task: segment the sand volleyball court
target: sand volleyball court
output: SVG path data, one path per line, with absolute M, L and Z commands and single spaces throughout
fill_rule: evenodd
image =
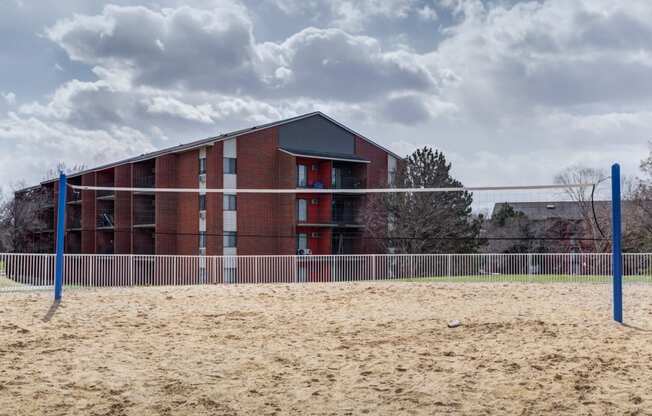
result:
M 652 414 L 652 286 L 628 285 L 625 292 L 625 316 L 632 328 L 611 323 L 610 292 L 608 285 L 518 284 L 361 283 L 357 284 L 330 284 L 140 288 L 65 292 L 63 304 L 44 321 L 51 303 L 51 293 L 17 293 L 0 295 L 0 415 L 239 415 L 313 414 L 317 415 L 402 414 L 514 414 L 525 415 Z M 446 327 L 450 319 L 461 319 L 463 326 L 451 330 Z

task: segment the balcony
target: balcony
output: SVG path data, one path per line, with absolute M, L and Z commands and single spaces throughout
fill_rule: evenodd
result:
M 76 217 L 68 218 L 68 219 L 66 223 L 66 228 L 69 230 L 79 230 L 82 228 L 81 225 L 81 217 L 79 216 L 74 216 Z
M 364 187 L 364 179 L 359 177 L 351 176 L 346 176 L 342 177 L 338 177 L 333 181 L 332 188 L 335 189 L 360 189 Z
M 81 204 L 82 200 L 82 191 L 73 189 L 68 192 L 67 203 L 70 204 Z
M 114 210 L 103 210 L 98 213 L 96 224 L 97 229 L 114 229 Z
M 332 215 L 316 214 L 304 216 L 297 215 L 297 226 L 303 226 L 335 227 L 359 227 L 362 223 L 360 212 L 357 210 L 333 208 Z
M 358 210 L 345 209 L 341 208 L 334 208 L 333 211 L 332 222 L 336 224 L 345 225 L 360 225 L 362 221 L 360 213 Z
M 141 188 L 153 188 L 155 185 L 155 175 L 140 175 L 142 176 L 138 176 L 134 177 L 134 187 Z
M 134 227 L 151 227 L 155 225 L 155 208 L 148 208 L 146 209 L 138 209 L 134 211 Z

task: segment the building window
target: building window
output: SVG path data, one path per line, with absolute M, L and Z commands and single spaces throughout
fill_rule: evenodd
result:
M 224 158 L 223 165 L 223 173 L 226 174 L 236 174 L 237 167 L 236 166 L 236 158 Z
M 204 194 L 200 194 L 199 197 L 199 210 L 201 211 L 205 211 L 206 209 L 206 195 Z
M 206 232 L 200 232 L 199 235 L 199 248 L 201 249 L 205 249 L 206 247 Z
M 306 187 L 307 185 L 307 166 L 305 165 L 297 165 L 297 187 Z
M 199 174 L 206 174 L 206 159 L 205 157 L 201 157 L 200 159 L 199 157 Z
M 235 248 L 237 245 L 237 233 L 232 231 L 228 231 L 224 233 L 224 237 L 223 244 L 224 248 Z
M 299 222 L 303 222 L 307 221 L 307 200 L 305 199 L 298 199 L 297 202 L 297 219 Z
M 237 200 L 236 195 L 232 195 L 226 194 L 224 195 L 223 196 L 223 210 L 226 211 L 235 211 L 237 206 Z
M 297 250 L 306 249 L 308 248 L 308 235 L 305 233 L 299 233 L 297 236 Z

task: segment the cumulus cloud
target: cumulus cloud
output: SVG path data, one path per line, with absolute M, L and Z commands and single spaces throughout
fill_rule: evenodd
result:
M 16 102 L 16 97 L 15 93 L 11 92 L 7 92 L 7 93 L 2 92 L 0 94 L 6 103 L 10 105 L 14 105 Z
M 99 130 L 80 129 L 63 122 L 48 122 L 36 117 L 23 116 L 10 112 L 4 119 L 0 119 L 0 145 L 4 151 L 0 153 L 0 176 L 5 179 L 5 184 L 17 182 L 23 179 L 35 180 L 44 179 L 42 175 L 55 166 L 58 161 L 65 161 L 72 164 L 96 165 L 105 161 L 133 155 L 144 150 L 152 150 L 151 138 L 146 136 L 142 132 L 126 126 L 117 126 L 111 129 Z
M 351 32 L 360 32 L 371 22 L 377 19 L 398 20 L 406 19 L 412 14 L 428 13 L 430 19 L 437 12 L 427 4 L 422 4 L 422 0 L 271 0 L 280 10 L 289 15 L 300 15 L 306 17 L 311 16 L 320 18 L 330 26 L 339 28 Z
M 98 65 L 109 71 L 123 74 L 135 84 L 143 84 L 161 87 L 178 87 L 196 89 L 208 89 L 235 92 L 243 88 L 250 90 L 257 88 L 259 78 L 256 73 L 257 59 L 250 18 L 243 7 L 230 3 L 221 4 L 207 11 L 184 6 L 177 8 L 154 10 L 141 6 L 131 7 L 107 5 L 100 15 L 91 16 L 79 15 L 60 21 L 46 31 L 47 35 L 67 52 L 71 59 L 91 65 Z
M 419 17 L 423 20 L 427 20 L 434 21 L 438 19 L 438 15 L 435 9 L 428 5 L 424 5 L 424 6 L 419 9 L 418 9 L 417 13 Z
M 339 29 L 325 29 L 307 28 L 289 38 L 275 48 L 288 72 L 288 76 L 284 78 L 282 93 L 287 94 L 320 98 L 335 98 L 347 101 L 359 101 L 377 97 L 389 92 L 406 90 L 435 92 L 436 80 L 415 55 L 405 51 L 384 52 L 376 39 L 370 37 L 350 35 Z
M 90 16 L 79 15 L 59 22 L 46 31 L 49 38 L 59 44 L 73 59 L 96 67 L 95 72 L 106 78 L 120 78 L 132 84 L 171 89 L 184 88 L 200 91 L 257 96 L 306 96 L 321 99 L 363 100 L 397 90 L 429 90 L 436 85 L 433 77 L 414 55 L 406 51 L 384 51 L 377 40 L 367 36 L 351 35 L 339 29 L 306 28 L 280 43 L 269 42 L 257 43 L 253 37 L 251 19 L 242 7 L 232 5 L 209 10 L 200 10 L 184 7 L 154 11 L 144 7 L 129 7 L 107 6 L 100 15 Z
M 380 111 L 385 119 L 389 121 L 408 125 L 415 124 L 420 124 L 432 119 L 443 114 L 454 114 L 457 110 L 456 106 L 452 103 L 443 102 L 423 94 L 409 94 L 405 95 L 400 95 L 392 97 L 382 104 Z
M 570 2 L 555 0 L 542 2 L 523 2 L 510 7 L 498 6 L 491 8 L 471 7 L 462 23 L 447 30 L 448 36 L 430 56 L 433 67 L 450 67 L 463 81 L 453 93 L 476 111 L 483 111 L 482 106 L 490 112 L 490 118 L 499 118 L 494 109 L 507 110 L 510 115 L 539 106 L 565 107 L 618 102 L 623 103 L 641 99 L 648 100 L 652 93 L 652 87 L 645 79 L 652 68 L 651 52 L 652 44 L 648 22 L 652 15 L 652 9 L 647 2 L 636 1 L 621 3 L 603 0 Z

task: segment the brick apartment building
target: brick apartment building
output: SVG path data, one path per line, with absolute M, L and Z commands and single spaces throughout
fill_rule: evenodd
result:
M 373 241 L 364 238 L 360 215 L 365 195 L 324 193 L 268 194 L 166 193 L 148 191 L 147 188 L 343 188 L 385 187 L 396 168 L 399 157 L 320 112 L 314 112 L 289 119 L 228 133 L 124 160 L 70 175 L 69 182 L 76 185 L 146 188 L 138 192 L 84 191 L 68 191 L 65 247 L 66 253 L 133 254 L 225 255 L 296 254 L 298 249 L 308 249 L 314 254 L 341 254 L 378 252 Z M 17 199 L 26 197 L 36 189 L 45 197 L 39 207 L 41 227 L 34 234 L 30 251 L 53 252 L 58 184 L 55 179 L 16 193 Z

